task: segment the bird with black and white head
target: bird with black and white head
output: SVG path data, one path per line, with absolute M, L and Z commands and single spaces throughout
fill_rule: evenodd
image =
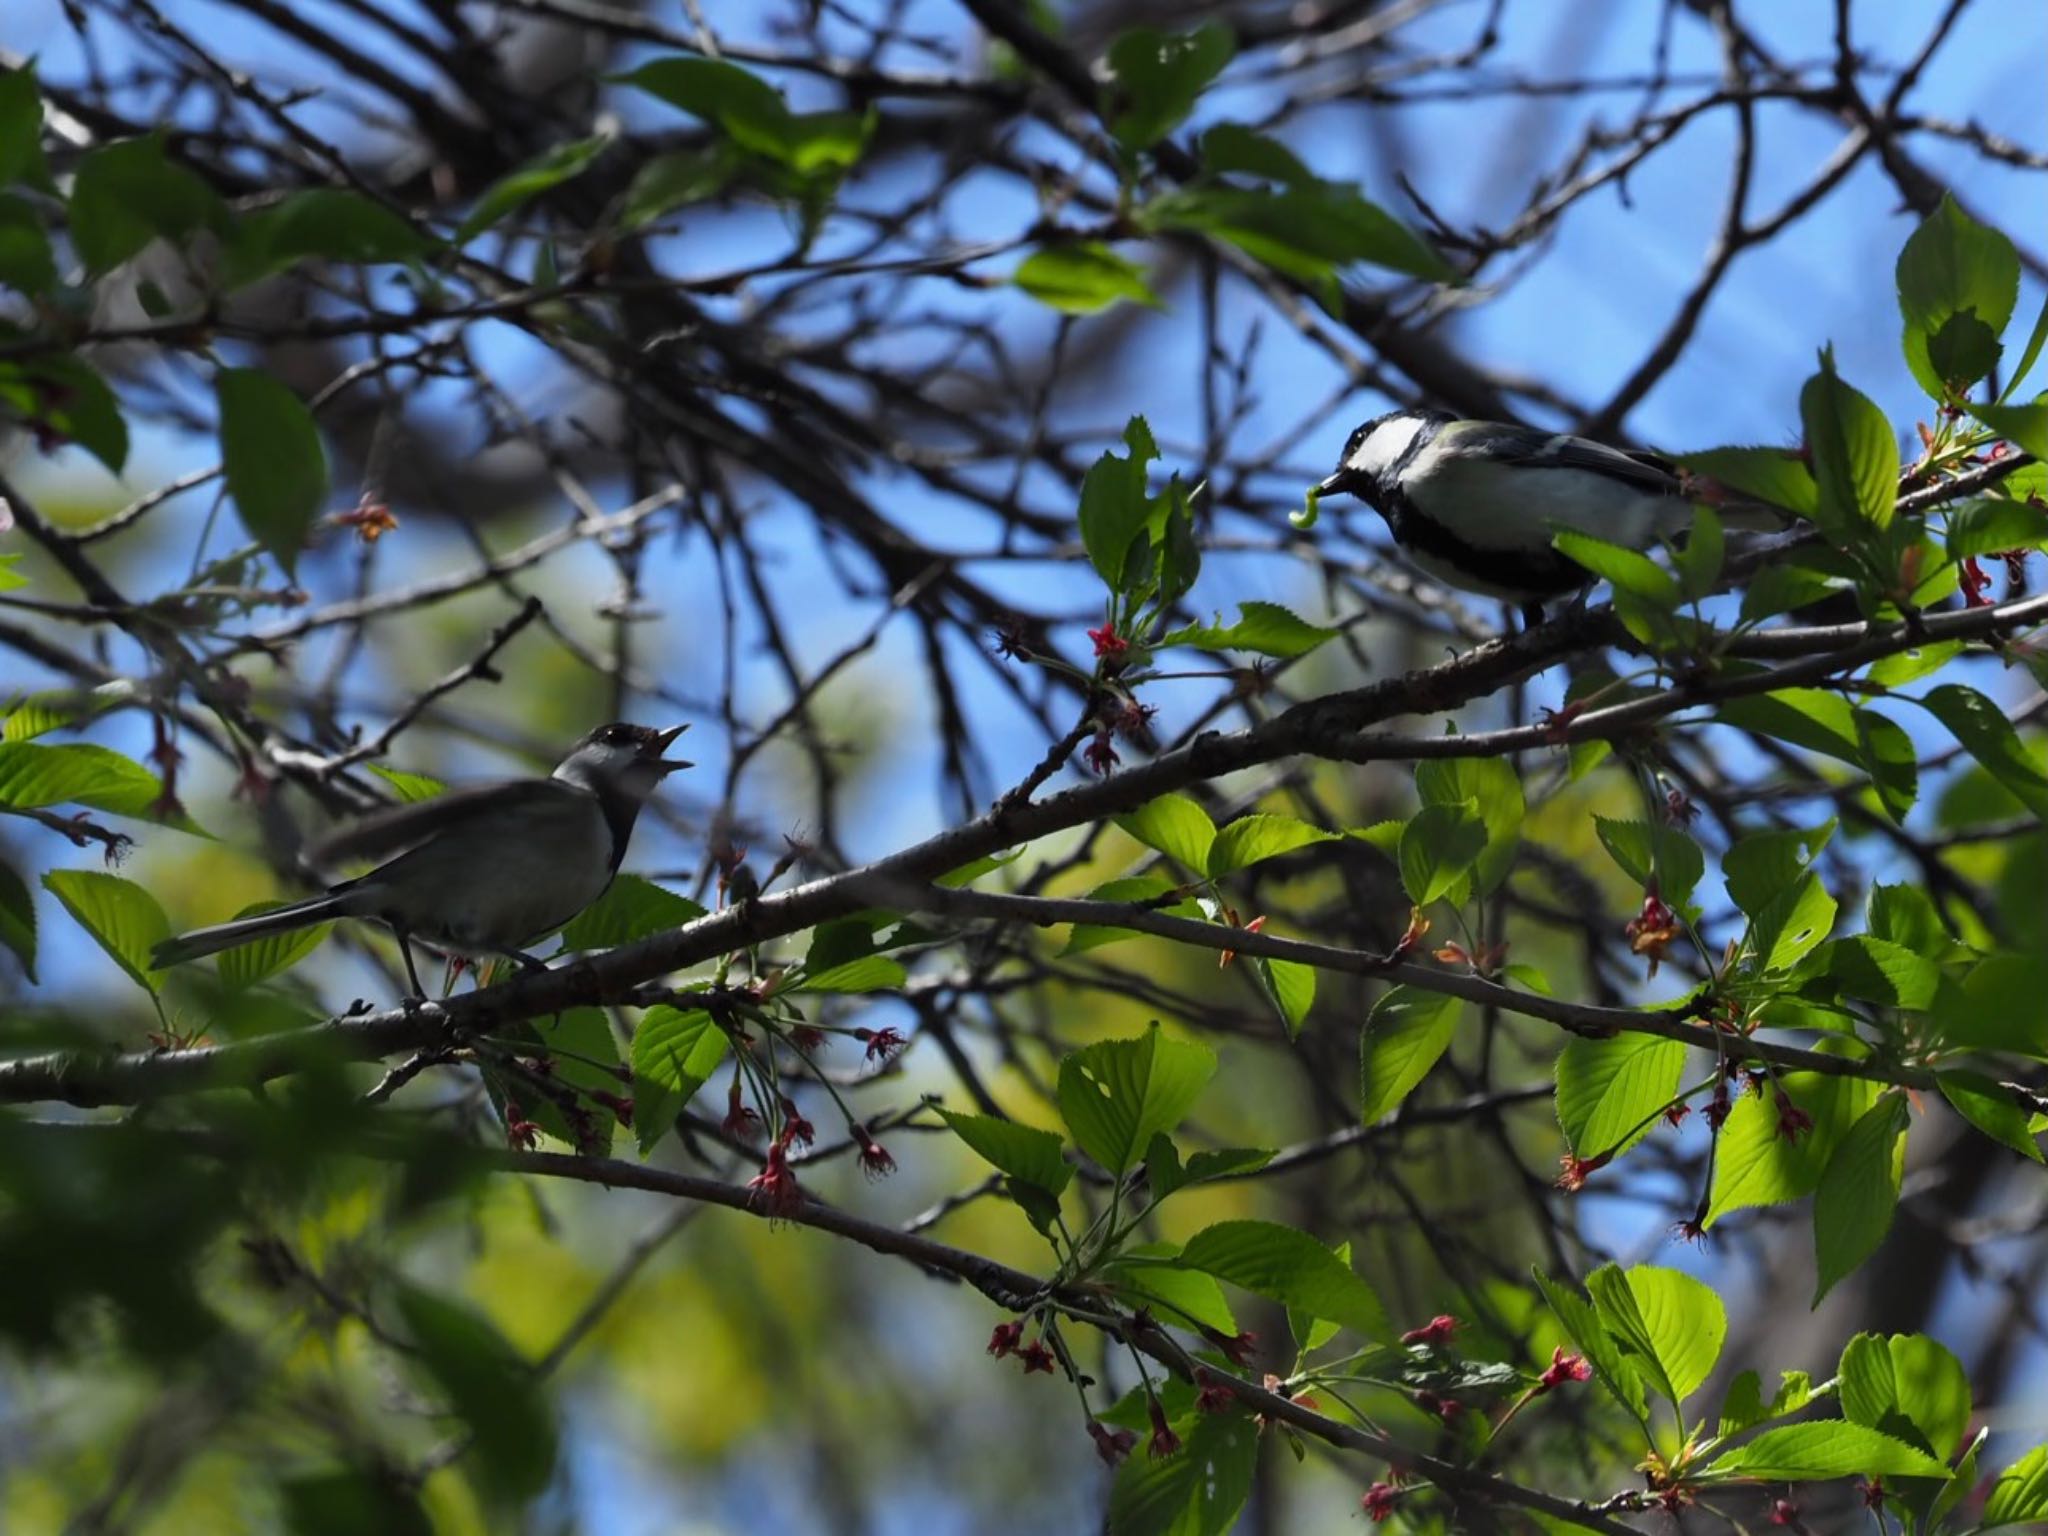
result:
M 1417 568 L 1455 588 L 1518 603 L 1529 623 L 1541 622 L 1543 604 L 1580 590 L 1592 580 L 1585 569 L 1552 546 L 1554 532 L 1568 528 L 1641 551 L 1680 534 L 1692 524 L 1692 499 L 1675 465 L 1654 455 L 1619 450 L 1585 438 L 1411 408 L 1383 414 L 1362 424 L 1350 435 L 1337 469 L 1317 487 L 1319 495 L 1351 494 L 1381 513 L 1397 543 Z M 1746 526 L 1782 526 L 1783 518 L 1746 511 L 1737 520 Z

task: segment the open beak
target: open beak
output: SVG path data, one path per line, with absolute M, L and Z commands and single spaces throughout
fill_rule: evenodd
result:
M 664 753 L 688 728 L 688 723 L 679 724 L 657 734 L 655 738 L 659 749 Z M 685 760 L 668 759 L 664 757 L 659 760 L 664 773 L 668 773 L 695 766 L 692 762 Z

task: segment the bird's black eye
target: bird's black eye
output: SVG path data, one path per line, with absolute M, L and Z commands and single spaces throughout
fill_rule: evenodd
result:
M 625 727 L 615 724 L 604 728 L 599 734 L 598 740 L 603 743 L 609 745 L 618 745 L 625 742 L 628 734 Z

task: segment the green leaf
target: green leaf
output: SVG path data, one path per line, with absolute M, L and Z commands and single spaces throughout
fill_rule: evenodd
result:
M 1424 1079 L 1451 1042 L 1463 1006 L 1457 997 L 1396 985 L 1380 997 L 1372 1009 L 1361 1038 L 1361 1120 L 1369 1126 L 1396 1107 Z
M 225 206 L 210 186 L 189 168 L 168 160 L 160 134 L 111 142 L 87 154 L 80 163 L 71 188 L 70 214 L 73 243 L 92 274 L 98 275 L 131 258 L 158 236 L 177 241 L 201 229 L 225 230 L 230 224 Z
M 1883 1337 L 1865 1332 L 1851 1339 L 1842 1354 L 1837 1375 L 1842 1411 L 1848 1420 L 1885 1433 L 1944 1461 L 1960 1450 L 1971 1418 L 1971 1387 L 1961 1364 L 1942 1344 L 1920 1333 Z
M 1621 1155 L 1647 1135 L 1677 1091 L 1687 1049 L 1681 1042 L 1638 1033 L 1625 1033 L 1606 1039 L 1574 1037 L 1559 1055 L 1556 1068 L 1556 1107 L 1560 1126 L 1573 1152 L 1581 1158 Z
M 430 776 L 388 768 L 375 763 L 367 763 L 366 767 L 393 790 L 399 803 L 408 804 L 432 798 L 445 792 L 447 787 L 443 781 Z
M 1555 1282 L 1539 1268 L 1532 1270 L 1532 1276 L 1578 1352 L 1584 1357 L 1608 1391 L 1645 1426 L 1646 1401 L 1643 1380 L 1606 1327 L 1592 1302 L 1570 1283 Z
M 130 759 L 103 747 L 82 742 L 53 746 L 11 741 L 0 744 L 0 806 L 34 808 L 69 802 L 135 818 L 150 818 L 163 797 L 163 786 L 156 776 Z
M 565 925 L 561 935 L 562 949 L 574 951 L 608 949 L 681 927 L 706 914 L 701 905 L 638 876 L 623 874 L 616 877 L 597 901 Z
M 1749 1443 L 1725 1453 L 1712 1463 L 1712 1472 L 1770 1482 L 1833 1478 L 1847 1475 L 1944 1477 L 1947 1469 L 1924 1452 L 1865 1426 L 1837 1420 L 1788 1425 L 1766 1430 Z
M 1763 1095 L 1747 1094 L 1737 1100 L 1723 1129 L 1716 1153 L 1712 1199 L 1707 1220 L 1709 1226 L 1733 1210 L 1793 1200 L 1813 1192 L 1819 1185 L 1839 1143 L 1877 1100 L 1880 1085 L 1861 1079 L 1826 1074 L 1796 1072 L 1780 1074 Z M 1789 1094 L 1794 1104 L 1812 1118 L 1813 1127 L 1789 1141 L 1778 1131 L 1778 1101 L 1781 1093 Z
M 489 185 L 454 234 L 455 244 L 466 244 L 532 199 L 577 176 L 591 164 L 614 142 L 609 134 L 600 134 L 555 145 Z
M 1755 732 L 1853 764 L 1861 765 L 1861 751 L 1849 702 L 1838 694 L 1818 689 L 1787 689 L 1765 694 L 1740 697 L 1724 701 L 1716 716 L 1716 723 Z
M 356 1536 L 373 1530 L 383 1536 L 436 1536 L 433 1522 L 419 1503 L 417 1495 L 378 1466 L 294 1474 L 276 1483 L 288 1536 Z
M 1697 451 L 1680 456 L 1679 463 L 1695 474 L 1717 482 L 1740 495 L 1811 518 L 1819 505 L 1819 488 L 1798 451 L 1781 448 L 1740 446 Z
M 1862 768 L 1869 774 L 1882 806 L 1895 822 L 1902 823 L 1917 800 L 1918 784 L 1917 751 L 1906 731 L 1888 717 L 1866 708 L 1857 708 L 1852 713 Z
M 1976 1072 L 1957 1069 L 1937 1072 L 1937 1083 L 1944 1097 L 1955 1111 L 1982 1133 L 2038 1163 L 2045 1161 L 2027 1111 L 2018 1103 L 2010 1092 L 1993 1080 Z
M 2044 773 L 2037 755 L 2022 742 L 2009 719 L 1995 703 L 1975 690 L 1957 683 L 1937 686 L 1919 701 L 2001 785 L 2014 795 L 2038 819 L 2048 819 L 2048 773 Z
M 1936 1038 L 1949 1046 L 1980 1050 L 2007 1051 L 2048 1058 L 2048 1014 L 2044 1014 L 2042 998 L 2048 995 L 2048 959 L 2037 948 L 2024 953 L 2005 951 L 1990 955 L 1970 968 L 1955 988 L 1943 988 L 1934 1011 Z
M 614 81 L 636 87 L 720 129 L 737 147 L 802 177 L 833 176 L 857 162 L 873 132 L 873 115 L 835 112 L 795 115 L 772 86 L 739 66 L 722 60 L 675 56 L 651 61 Z
M 528 1048 L 551 1056 L 550 1072 L 564 1090 L 617 1094 L 623 1085 L 614 1069 L 621 1063 L 618 1044 L 606 1010 L 595 1006 L 574 1007 L 514 1028 Z M 549 1140 L 564 1149 L 586 1155 L 610 1155 L 618 1123 L 609 1108 L 593 1101 L 587 1117 L 572 1119 L 555 1099 L 546 1093 L 516 1094 L 516 1085 L 497 1084 L 500 1095 L 510 1085 L 519 1099 L 523 1113 L 541 1128 Z M 679 1105 L 669 1105 L 661 1123 L 665 1129 L 673 1120 Z M 637 1120 L 640 1107 L 636 1098 L 633 1108 Z
M 1761 1381 L 1755 1370 L 1745 1370 L 1732 1382 L 1719 1417 L 1716 1432 L 1718 1438 L 1726 1439 L 1768 1420 L 1797 1412 L 1812 1399 L 1811 1377 L 1805 1371 L 1787 1371 L 1782 1374 L 1779 1388 L 1768 1405 L 1761 1399 Z
M 1156 642 L 1157 649 L 1186 646 L 1208 651 L 1242 650 L 1280 659 L 1291 659 L 1310 653 L 1342 632 L 1337 628 L 1311 624 L 1280 604 L 1256 600 L 1238 604 L 1239 620 L 1226 628 L 1219 623 L 1192 625 L 1169 632 Z
M 1025 259 L 1012 274 L 1011 281 L 1031 297 L 1059 312 L 1079 315 L 1094 314 L 1125 299 L 1155 308 L 1162 307 L 1142 268 L 1098 242 L 1046 245 Z
M 1089 900 L 1107 903 L 1138 903 L 1163 914 L 1200 920 L 1206 915 L 1193 900 L 1179 894 L 1176 884 L 1157 874 L 1111 880 L 1089 893 Z M 1139 936 L 1135 930 L 1102 924 L 1076 923 L 1072 928 L 1061 956 L 1070 956 Z
M 557 1451 L 556 1427 L 540 1378 L 488 1320 L 473 1309 L 409 1284 L 397 1288 L 397 1306 L 415 1350 L 413 1358 L 437 1384 L 455 1413 L 467 1423 L 475 1438 L 469 1453 L 481 1465 L 481 1490 L 506 1502 L 523 1502 L 539 1495 L 551 1482 Z
M 242 218 L 226 251 L 225 284 L 231 288 L 251 283 L 309 258 L 366 266 L 417 261 L 433 249 L 435 243 L 387 207 L 351 190 L 321 187 L 293 193 L 274 205 Z
M 11 287 L 31 299 L 57 286 L 58 276 L 56 260 L 47 235 L 33 206 L 23 199 L 9 194 L 0 194 L 0 287 Z
M 1235 56 L 1236 44 L 1229 27 L 1210 22 L 1186 34 L 1167 34 L 1149 26 L 1127 29 L 1112 42 L 1107 55 L 1115 104 L 1106 119 L 1113 135 L 1129 150 L 1149 149 L 1185 121 L 1203 91 Z
M 43 874 L 41 883 L 129 977 L 154 995 L 161 987 L 161 974 L 148 965 L 154 947 L 172 935 L 169 922 L 153 895 L 142 887 L 117 875 L 97 871 L 55 870 Z
M 647 62 L 626 76 L 615 77 L 723 130 L 743 147 L 773 158 L 781 153 L 790 113 L 780 94 L 764 80 L 737 65 L 720 60 L 673 56 Z
M 1527 805 L 1521 783 L 1512 765 L 1505 758 L 1453 757 L 1427 760 L 1417 764 L 1414 782 L 1423 805 L 1473 803 L 1477 808 L 1486 831 L 1486 844 L 1475 863 L 1473 872 L 1476 895 L 1490 895 L 1505 880 L 1513 864 Z M 1463 905 L 1471 893 L 1453 889 L 1448 895 L 1453 904 Z
M 1902 1097 L 1888 1094 L 1857 1120 L 1833 1152 L 1815 1194 L 1814 1227 L 1818 1277 L 1813 1304 L 1816 1308 L 1829 1290 L 1873 1254 L 1889 1230 L 1897 1204 L 1902 1173 L 1907 1110 Z
M 1789 890 L 1831 839 L 1836 824 L 1832 820 L 1817 828 L 1751 834 L 1732 845 L 1722 860 L 1723 880 L 1736 907 L 1753 918 Z
M 1216 1057 L 1207 1047 L 1166 1037 L 1156 1022 L 1137 1038 L 1100 1042 L 1064 1057 L 1060 1065 L 1057 1096 L 1063 1118 L 1079 1147 L 1112 1175 L 1127 1172 L 1157 1133 L 1170 1132 L 1186 1114 L 1216 1070 Z
M 2037 403 L 2019 406 L 1970 406 L 1971 413 L 1985 425 L 2037 459 L 2048 458 L 2048 403 Z
M 1762 905 L 1752 917 L 1748 949 L 1763 974 L 1782 972 L 1798 962 L 1828 937 L 1838 910 L 1837 900 L 1826 890 L 1817 874 L 1807 873 L 1783 893 Z
M 1196 1269 L 1310 1315 L 1334 1321 L 1385 1343 L 1393 1334 L 1377 1295 L 1349 1266 L 1309 1234 L 1274 1222 L 1238 1219 L 1212 1225 L 1195 1234 L 1182 1249 L 1180 1264 Z
M 333 923 L 323 923 L 265 937 L 222 951 L 217 962 L 218 974 L 225 985 L 234 990 L 242 990 L 294 966 L 323 942 L 332 931 Z M 287 904 L 276 900 L 266 900 L 251 904 L 235 914 L 237 920 L 270 911 Z
M 1109 1497 L 1105 1536 L 1221 1536 L 1233 1529 L 1250 1489 L 1258 1457 L 1259 1436 L 1256 1422 L 1247 1413 L 1195 1414 L 1177 1426 L 1185 1444 L 1180 1453 L 1163 1459 L 1131 1454 L 1118 1469 Z
M 1865 674 L 1871 683 L 1882 688 L 1898 688 L 1932 674 L 1947 666 L 1963 649 L 1961 642 L 1946 641 L 1908 648 L 1873 662 Z
M 1136 1306 L 1149 1305 L 1173 1326 L 1197 1325 L 1210 1328 L 1230 1338 L 1238 1331 L 1235 1318 L 1216 1278 L 1200 1271 L 1175 1267 L 1181 1248 L 1173 1243 L 1147 1243 L 1127 1249 L 1123 1260 L 1106 1266 L 1103 1273 L 1129 1303 Z
M 2048 510 L 2023 500 L 1983 498 L 1949 508 L 1944 544 L 1951 558 L 1959 560 L 2015 549 L 2048 547 Z
M 1408 227 L 1346 185 L 1317 181 L 1271 190 L 1217 184 L 1186 187 L 1158 197 L 1136 211 L 1141 224 L 1152 231 L 1191 231 L 1227 241 L 1271 268 L 1306 284 L 1329 309 L 1338 303 L 1337 273 L 1358 262 L 1437 282 L 1456 281 L 1457 270 Z
M 1845 580 L 1836 573 L 1805 564 L 1789 556 L 1766 565 L 1751 578 L 1744 594 L 1738 622 L 1747 627 L 1765 618 L 1816 602 L 1843 588 Z
M 1311 966 L 1297 962 L 1254 956 L 1255 972 L 1281 1020 L 1290 1041 L 1297 1038 L 1313 1006 L 1316 993 L 1316 972 Z
M 1898 297 L 1904 323 L 1903 350 L 1908 366 L 1931 397 L 1946 400 L 1992 370 L 1997 360 L 1996 336 L 2005 329 L 2017 300 L 2019 264 L 2013 243 L 1998 231 L 1976 222 L 1948 194 L 1906 241 L 1895 265 Z M 1990 357 L 1965 373 L 1935 366 L 1932 342 L 1947 333 L 1948 323 L 1957 316 L 1968 316 L 1990 339 Z
M 1813 519 L 1837 538 L 1847 538 L 1858 525 L 1881 530 L 1889 526 L 1893 515 L 1899 469 L 1898 441 L 1882 411 L 1871 400 L 1840 380 L 1835 371 L 1832 349 L 1822 350 L 1819 370 L 1802 389 L 1800 409 L 1819 497 Z
M 115 395 L 101 375 L 73 356 L 57 355 L 0 364 L 0 407 L 11 408 L 11 413 L 35 424 L 46 435 L 84 447 L 116 474 L 121 473 L 129 447 L 128 432 Z
M 2048 1446 L 2039 1446 L 2009 1465 L 1994 1483 L 1989 1493 L 1978 1528 L 1985 1529 L 2048 1518 Z
M 1294 851 L 1305 846 L 1335 840 L 1336 835 L 1292 817 L 1269 813 L 1254 813 L 1230 823 L 1219 831 L 1209 852 L 1208 873 L 1211 878 L 1219 878 L 1256 863 Z
M 1866 933 L 1837 940 L 1816 951 L 1803 974 L 1832 981 L 1835 994 L 1912 1011 L 1924 1011 L 1932 1006 L 1945 979 L 1935 962 L 1910 949 Z M 1816 995 L 1810 987 L 1807 996 Z
M 738 152 L 730 142 L 721 141 L 707 145 L 653 156 L 639 167 L 627 189 L 620 215 L 621 226 L 628 231 L 641 229 L 679 208 L 714 197 L 731 183 L 740 166 Z
M 1172 793 L 1152 801 L 1129 814 L 1115 818 L 1116 825 L 1133 838 L 1197 873 L 1205 873 L 1216 833 L 1213 822 L 1201 805 L 1186 795 Z
M 937 1112 L 957 1135 L 976 1153 L 999 1170 L 1056 1198 L 1064 1191 L 1075 1169 L 1063 1159 L 1063 1141 L 1053 1132 L 990 1116 L 951 1112 L 940 1107 Z
M 328 463 L 312 414 L 288 387 L 261 369 L 223 369 L 216 379 L 225 482 L 245 528 L 290 574 L 329 493 Z
M 1239 1175 L 1264 1167 L 1276 1154 L 1270 1149 L 1231 1148 L 1196 1152 L 1183 1167 L 1176 1148 L 1169 1138 L 1162 1134 L 1154 1137 L 1146 1152 L 1146 1171 L 1154 1205 L 1183 1188 L 1202 1182 Z
M 37 180 L 45 175 L 41 145 L 42 110 L 33 61 L 17 69 L 0 69 L 0 185 Z
M 2019 357 L 2008 377 L 1999 399 L 2008 400 L 2016 394 L 2048 342 L 2048 300 L 2044 302 Z
M 37 922 L 32 894 L 16 870 L 4 860 L 0 860 L 0 944 L 15 954 L 20 963 L 26 980 L 32 985 L 36 984 Z
M 1624 591 L 1665 612 L 1676 608 L 1684 597 L 1675 577 L 1642 552 L 1606 541 L 1574 529 L 1560 528 L 1553 531 L 1552 546 L 1597 577 L 1609 581 L 1619 593 Z
M 1144 417 L 1136 416 L 1127 425 L 1123 439 L 1131 451 L 1127 458 L 1106 451 L 1084 476 L 1079 508 L 1079 532 L 1091 563 L 1113 593 L 1127 591 L 1126 572 L 1134 542 L 1144 533 L 1152 509 L 1147 492 L 1147 467 L 1158 451 Z
M 902 988 L 908 978 L 907 970 L 900 962 L 888 956 L 876 954 L 855 959 L 821 970 L 807 970 L 799 987 L 801 991 L 845 994 L 857 994 Z
M 1200 154 L 1205 169 L 1213 175 L 1243 173 L 1283 185 L 1312 186 L 1317 180 L 1298 157 L 1277 139 L 1237 124 L 1224 123 L 1206 130 L 1200 141 Z
M 1946 960 L 1958 946 L 1927 891 L 1915 885 L 1874 885 L 1869 899 L 1867 921 L 1870 935 L 1939 961 Z
M 1587 1276 L 1587 1286 L 1604 1324 L 1626 1355 L 1634 1355 L 1642 1371 L 1676 1407 L 1706 1380 L 1718 1358 L 1726 1333 L 1726 1314 L 1718 1295 L 1703 1282 L 1672 1269 L 1643 1265 L 1623 1271 L 1610 1264 Z
M 673 1125 L 675 1117 L 723 1061 L 729 1048 L 728 1038 L 704 1009 L 681 1010 L 662 1004 L 645 1011 L 633 1036 L 631 1068 L 634 1076 L 635 1130 L 642 1157 Z
M 1675 906 L 1687 901 L 1705 872 L 1705 857 L 1700 845 L 1687 834 L 1675 828 L 1595 816 L 1596 833 L 1619 867 L 1635 882 L 1648 889 L 1654 880 L 1662 899 Z
M 1699 601 L 1710 595 L 1718 583 L 1725 560 L 1725 535 L 1721 519 L 1707 504 L 1695 504 L 1692 525 L 1684 546 L 1674 553 L 1673 560 L 1687 600 Z
M 1997 334 L 1974 314 L 1966 312 L 1950 315 L 1930 337 L 1909 331 L 1905 347 L 1909 362 L 1923 362 L 1926 380 L 1942 381 L 1937 398 L 1956 398 L 1966 393 L 1973 382 L 1990 374 L 1998 365 L 2002 350 Z
M 1400 842 L 1398 861 L 1404 888 L 1414 906 L 1426 906 L 1458 887 L 1469 875 L 1487 843 L 1487 830 L 1474 801 L 1426 804 L 1409 821 Z

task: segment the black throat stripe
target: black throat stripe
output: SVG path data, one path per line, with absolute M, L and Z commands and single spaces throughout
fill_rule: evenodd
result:
M 1532 599 L 1548 600 L 1577 591 L 1592 579 L 1586 571 L 1546 544 L 1535 550 L 1506 550 L 1481 547 L 1464 540 L 1444 524 L 1421 513 L 1398 488 L 1403 473 L 1448 423 L 1432 422 L 1425 425 L 1386 471 L 1367 480 L 1359 494 L 1385 519 L 1397 544 L 1440 561 L 1480 582 Z

